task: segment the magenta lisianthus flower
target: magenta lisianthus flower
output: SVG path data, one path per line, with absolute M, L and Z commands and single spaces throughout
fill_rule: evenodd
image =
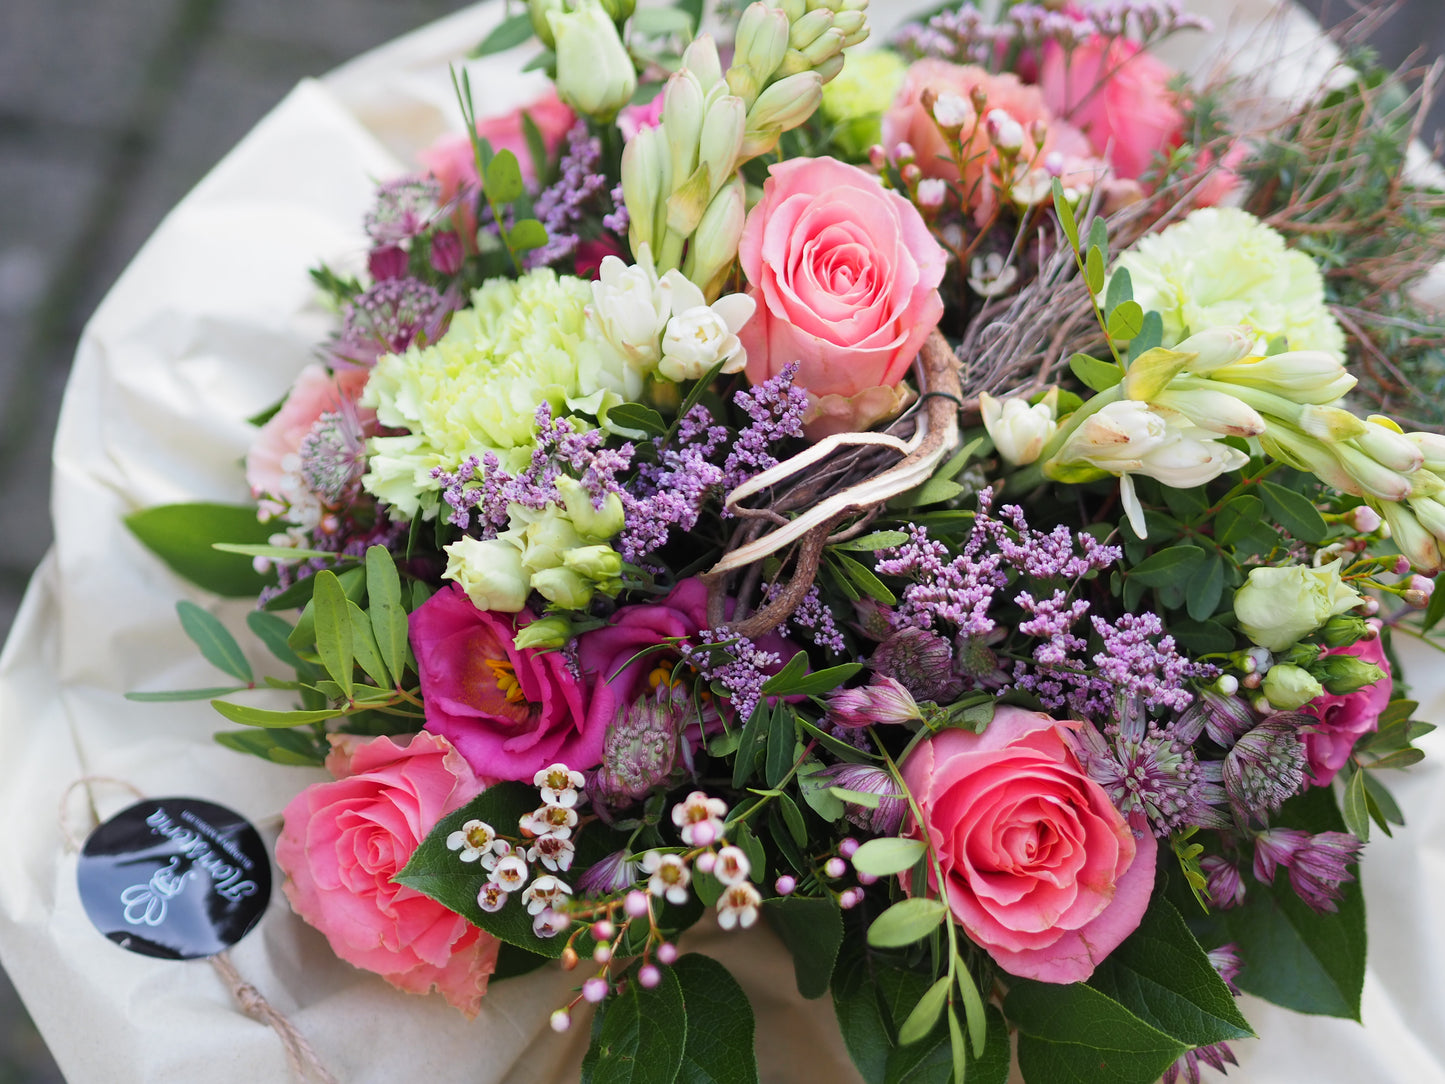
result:
M 445 816 L 478 795 L 484 787 L 467 762 L 445 738 L 421 732 L 408 739 L 339 737 L 327 764 L 337 780 L 308 786 L 288 804 L 276 850 L 277 863 L 287 877 L 283 889 L 296 913 L 326 936 L 335 954 L 355 966 L 375 972 L 400 989 L 418 994 L 435 988 L 468 1017 L 476 1016 L 496 962 L 499 942 L 423 893 L 393 882 L 428 832 Z
M 1379 637 L 1324 651 L 1320 657 L 1349 654 L 1380 667 L 1386 675 L 1381 680 L 1348 694 L 1319 696 L 1300 709 L 1320 720 L 1303 732 L 1306 760 L 1316 785 L 1327 786 L 1348 760 L 1357 740 L 1376 729 L 1379 716 L 1391 699 L 1393 686 L 1390 667 Z
M 450 583 L 410 615 L 410 634 L 425 704 L 427 730 L 447 737 L 483 779 L 530 781 L 538 770 L 559 762 L 575 770 L 588 770 L 600 762 L 605 727 L 589 727 L 584 713 L 582 691 L 562 653 L 514 647 L 515 633 L 534 619 L 526 609 L 516 615 L 478 610 L 458 585 Z
M 951 728 L 921 743 L 902 765 L 902 775 L 919 808 L 946 883 L 937 885 L 931 869 L 928 880 L 972 939 L 1009 973 L 1046 982 L 1069 983 L 1087 979 L 1098 964 L 1139 925 L 1153 888 L 1157 846 L 1143 833 L 1137 841 L 1134 830 L 1080 765 L 1072 732 L 1087 723 L 1055 720 L 1045 714 L 1004 705 L 982 735 Z M 915 824 L 908 830 L 917 837 L 923 830 Z

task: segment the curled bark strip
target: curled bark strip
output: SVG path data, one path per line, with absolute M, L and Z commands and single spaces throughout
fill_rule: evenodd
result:
M 796 564 L 791 579 L 772 599 L 750 617 L 733 623 L 730 627 L 734 633 L 752 639 L 772 631 L 792 616 L 813 584 L 829 534 L 833 526 L 833 521 L 827 521 L 814 527 L 805 537 L 798 551 Z
M 868 443 L 898 443 L 906 454 L 896 465 L 820 502 L 781 527 L 729 553 L 708 572 L 717 576 L 751 564 L 809 535 L 819 524 L 836 522 L 847 515 L 866 511 L 922 483 L 959 442 L 958 410 L 963 401 L 957 361 L 944 336 L 935 330 L 925 343 L 918 362 L 925 391 L 923 408 L 914 436 L 905 444 L 894 438 Z M 825 456 L 844 444 L 832 437 L 780 464 L 728 496 L 729 506 L 742 494 L 756 492 L 765 475 L 771 485 L 815 465 L 821 458 L 817 450 L 827 445 Z

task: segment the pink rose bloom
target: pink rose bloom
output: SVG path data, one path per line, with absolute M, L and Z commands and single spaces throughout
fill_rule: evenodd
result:
M 1080 767 L 1071 733 L 1087 723 L 1055 720 L 1045 714 L 1002 705 L 982 735 L 951 728 L 920 744 L 902 766 L 903 778 L 917 801 L 945 878 L 944 895 L 953 915 L 971 937 L 1008 973 L 1057 984 L 1081 981 L 1140 923 L 1153 887 L 1157 847 L 1147 835 L 1139 840 L 1105 793 Z
M 496 963 L 499 942 L 430 898 L 392 881 L 427 834 L 444 816 L 470 801 L 484 789 L 467 763 L 445 739 L 422 732 L 410 738 L 343 739 L 326 764 L 339 778 L 307 787 L 287 805 L 275 858 L 286 876 L 284 890 L 295 912 L 325 935 L 334 953 L 351 964 L 376 973 L 401 990 L 424 995 L 434 987 L 469 1018 L 476 1015 Z
M 559 761 L 578 771 L 600 763 L 604 732 L 585 725 L 581 691 L 560 651 L 518 650 L 513 643 L 516 632 L 534 619 L 526 609 L 517 615 L 478 610 L 458 584 L 451 583 L 441 589 L 410 615 L 410 636 L 425 704 L 426 730 L 447 737 L 483 780 L 531 780 L 538 770 Z
M 529 105 L 501 115 L 478 119 L 476 127 L 478 135 L 488 140 L 494 151 L 509 150 L 515 154 L 525 181 L 536 181 L 535 173 L 523 130 L 522 115 L 526 114 L 538 128 L 549 155 L 554 155 L 576 118 L 575 113 L 559 99 L 554 88 L 549 88 L 545 95 Z M 447 136 L 418 154 L 418 159 L 441 183 L 443 200 L 452 199 L 463 184 L 477 184 L 475 160 L 470 139 L 465 134 Z
M 1054 42 L 1045 47 L 1040 83 L 1050 113 L 1084 131 L 1095 153 L 1108 157 L 1116 174 L 1125 178 L 1138 178 L 1146 171 L 1155 155 L 1181 143 L 1184 119 L 1167 84 L 1177 73 L 1130 40 L 1095 35 L 1068 54 Z
M 1366 734 L 1376 730 L 1379 716 L 1391 700 L 1393 689 L 1391 670 L 1380 637 L 1329 650 L 1322 652 L 1322 658 L 1334 655 L 1353 655 L 1364 661 L 1379 666 L 1386 674 L 1381 680 L 1348 694 L 1319 696 L 1301 709 L 1319 719 L 1319 723 L 1304 729 L 1303 737 L 1308 765 L 1316 785 L 1327 786 L 1347 762 L 1357 741 Z
M 771 166 L 761 199 L 747 215 L 738 254 L 757 308 L 739 334 L 747 354 L 746 374 L 755 385 L 774 376 L 793 361 L 801 365 L 795 382 L 808 393 L 812 407 L 808 421 L 823 420 L 808 431 L 815 438 L 830 432 L 865 428 L 899 406 L 894 390 L 942 315 L 943 305 L 937 289 L 945 271 L 945 254 L 912 204 L 861 169 L 827 157 L 794 159 Z
M 640 131 L 660 126 L 665 94 L 660 90 L 649 103 L 625 106 L 619 113 L 616 123 L 625 141 L 631 141 Z
M 247 454 L 244 471 L 254 498 L 278 498 L 295 507 L 305 499 L 304 486 L 298 476 L 300 445 L 322 414 L 351 412 L 362 429 L 375 421 L 374 411 L 355 407 L 369 376 L 369 370 L 362 368 L 340 369 L 333 376 L 322 365 L 312 364 L 303 369 L 278 412 L 260 428 Z M 280 515 L 286 510 L 280 506 L 268 509 L 264 501 L 262 509 Z

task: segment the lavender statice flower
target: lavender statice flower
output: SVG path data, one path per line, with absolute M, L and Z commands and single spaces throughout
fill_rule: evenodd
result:
M 996 624 L 988 615 L 996 591 L 1007 584 L 1007 576 L 1001 569 L 1002 558 L 998 553 L 979 554 L 981 540 L 976 531 L 971 535 L 963 553 L 950 561 L 946 546 L 929 537 L 926 528 L 910 524 L 908 542 L 879 552 L 875 570 L 882 574 L 904 577 L 913 580 L 903 591 L 902 604 L 893 616 L 897 626 L 933 629 L 944 623 L 954 626 L 963 635 L 987 636 Z
M 407 176 L 386 182 L 379 187 L 374 208 L 364 217 L 364 229 L 377 245 L 393 245 L 425 232 L 440 213 L 440 183 L 430 176 Z
M 892 776 L 884 769 L 864 764 L 839 763 L 821 773 L 836 787 L 859 793 L 877 795 L 880 801 L 876 808 L 845 802 L 845 817 L 861 830 L 885 836 L 897 835 L 907 812 L 907 803 Z
M 610 198 L 615 209 L 612 213 L 603 216 L 602 221 L 603 227 L 620 237 L 626 236 L 630 226 L 630 216 L 625 204 L 622 185 L 620 181 L 610 192 Z
M 815 583 L 809 589 L 791 616 L 779 629 L 780 634 L 788 635 L 790 631 L 795 638 L 802 638 L 802 632 L 817 646 L 837 654 L 845 653 L 847 645 L 830 609 L 823 600 L 818 587 Z M 775 584 L 768 584 L 763 593 L 765 601 L 770 601 L 781 588 Z
M 384 354 L 403 352 L 414 342 L 431 343 L 440 336 L 459 299 L 451 292 L 443 295 L 426 283 L 414 278 L 395 278 L 379 282 L 348 303 L 343 310 L 341 334 L 329 349 L 333 364 L 370 367 Z
M 624 511 L 624 527 L 617 544 L 625 560 L 636 564 L 665 544 L 673 530 L 692 531 L 708 499 L 722 481 L 722 469 L 709 460 L 729 435 L 726 427 L 714 424 L 709 410 L 698 404 L 681 420 L 673 441 L 669 444 L 660 437 L 652 441 L 657 452 L 657 462 L 641 464 L 635 482 L 620 493 Z
M 763 684 L 768 680 L 770 670 L 782 661 L 778 654 L 761 649 L 748 638 L 737 636 L 724 626 L 699 633 L 697 646 L 685 644 L 679 648 L 683 660 L 692 666 L 704 680 L 721 685 L 739 718 L 747 720 L 761 701 Z
M 573 255 L 579 242 L 578 228 L 588 217 L 599 194 L 608 190 L 606 174 L 600 168 L 602 151 L 600 138 L 590 135 L 586 122 L 579 120 L 567 134 L 567 148 L 559 163 L 560 175 L 558 180 L 539 195 L 534 206 L 535 215 L 546 228 L 548 240 L 544 246 L 530 251 L 523 258 L 524 267 L 531 268 L 546 266 Z
M 1254 871 L 1256 878 L 1266 883 L 1272 883 L 1278 866 L 1288 870 L 1291 886 L 1302 901 L 1318 912 L 1334 912 L 1341 894 L 1341 885 L 1355 878 L 1345 867 L 1357 860 L 1364 844 L 1352 834 L 1330 831 L 1312 835 L 1300 829 L 1274 828 L 1259 832 L 1255 839 Z
M 1242 905 L 1246 890 L 1239 868 L 1233 863 L 1222 857 L 1214 855 L 1208 855 L 1201 859 L 1200 866 L 1206 878 L 1205 892 L 1212 906 L 1219 909 L 1226 909 Z
M 1165 634 L 1162 620 L 1151 611 L 1141 614 L 1125 614 L 1112 624 L 1095 615 L 1091 618 L 1094 629 L 1103 640 L 1103 650 L 1092 657 L 1101 677 L 1127 696 L 1141 698 L 1149 708 L 1167 707 L 1180 712 L 1194 699 L 1186 679 L 1202 675 L 1200 668 L 1177 651 L 1173 637 Z
M 953 669 L 954 652 L 948 641 L 935 633 L 922 628 L 906 627 L 895 631 L 874 650 L 868 664 L 876 674 L 898 680 L 916 699 L 949 704 L 963 692 L 963 682 Z
M 1146 716 L 1140 701 L 1120 695 L 1119 720 L 1106 726 L 1102 734 L 1087 725 L 1079 731 L 1081 764 L 1123 814 L 1141 813 L 1147 818 L 1156 835 L 1161 838 L 1184 826 L 1203 824 L 1222 827 L 1223 821 L 1211 808 L 1211 799 L 1217 797 L 1204 766 L 1197 762 L 1193 750 L 1166 728 L 1161 730 Z
M 752 388 L 738 392 L 733 402 L 750 417 L 751 422 L 740 430 L 724 465 L 723 487 L 732 490 L 778 462 L 770 450 L 777 442 L 803 436 L 803 419 L 808 406 L 806 393 L 792 383 L 799 369 L 798 363 L 790 363 L 775 376 Z
M 1283 803 L 1302 789 L 1305 783 L 1305 749 L 1299 735 L 1300 722 L 1313 721 L 1313 717 L 1289 713 L 1278 713 L 1269 717 L 1239 738 L 1223 761 L 1223 781 L 1237 818 L 1246 825 L 1252 819 L 1263 820 L 1267 813 L 1278 810 Z

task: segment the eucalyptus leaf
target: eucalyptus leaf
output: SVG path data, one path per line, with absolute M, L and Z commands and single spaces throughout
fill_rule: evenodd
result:
M 867 935 L 867 943 L 874 948 L 888 948 L 901 947 L 912 944 L 925 937 L 946 920 L 947 906 L 939 900 L 924 898 L 911 898 L 900 901 L 878 916 L 870 926 Z
M 354 663 L 352 626 L 347 596 L 336 575 L 327 569 L 315 573 L 316 583 L 313 596 L 314 622 L 317 651 L 327 671 L 340 688 L 343 697 L 350 700 L 354 683 Z
M 928 851 L 922 840 L 885 837 L 880 837 L 863 842 L 852 858 L 853 866 L 859 871 L 880 878 L 900 873 L 915 866 Z
M 409 632 L 407 615 L 402 603 L 400 578 L 390 552 L 384 546 L 369 546 L 365 557 L 367 588 L 367 615 L 380 658 L 395 684 L 399 685 L 407 663 Z
M 917 1042 L 926 1036 L 938 1021 L 943 1011 L 952 982 L 951 976 L 945 975 L 937 980 L 925 993 L 905 1020 L 899 1030 L 898 1042 L 904 1046 Z
M 273 526 L 259 522 L 254 505 L 229 505 L 210 502 L 197 502 L 156 506 L 125 516 L 124 523 L 133 534 L 176 573 L 210 592 L 227 597 L 255 597 L 272 579 L 256 572 L 249 557 L 215 550 L 216 542 L 266 544 L 274 531 Z
M 270 728 L 277 727 L 287 728 L 321 722 L 343 715 L 343 709 L 328 708 L 312 710 L 278 710 L 264 709 L 217 699 L 211 701 L 212 706 L 224 717 L 233 722 L 251 726 Z
M 533 29 L 529 12 L 525 9 L 507 17 L 500 23 L 471 51 L 470 56 L 474 58 L 482 58 L 512 48 L 525 42 L 533 36 Z

